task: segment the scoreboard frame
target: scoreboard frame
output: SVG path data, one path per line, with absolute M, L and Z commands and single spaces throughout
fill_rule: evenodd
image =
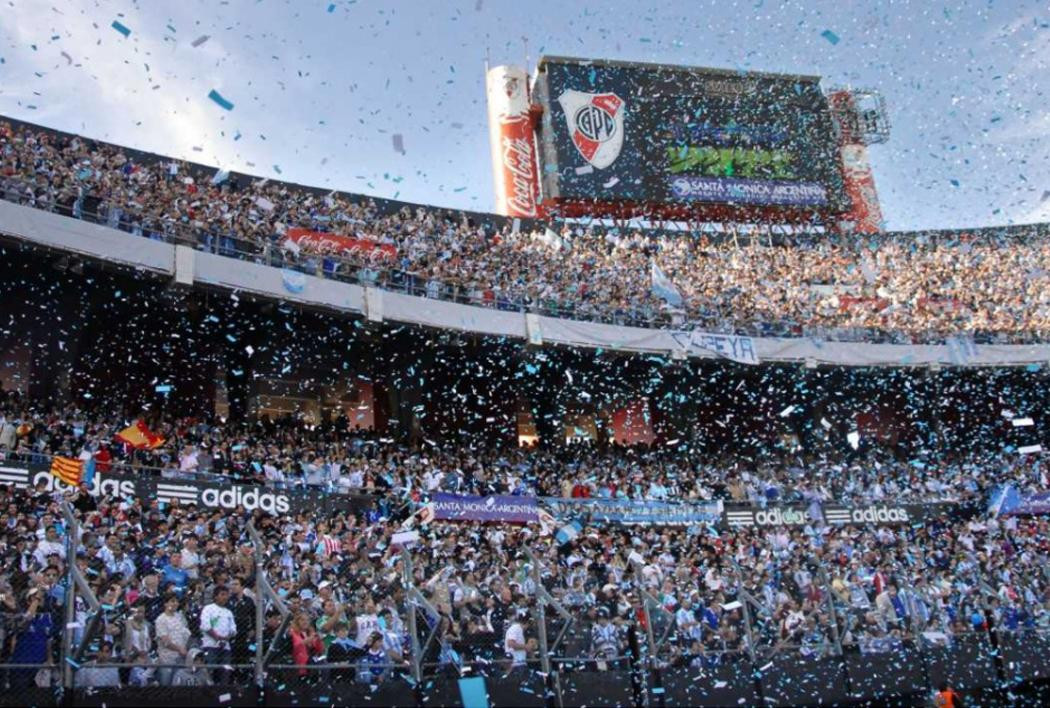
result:
M 732 70 L 652 63 L 545 56 L 540 59 L 532 79 L 530 96 L 535 122 L 542 213 L 566 217 L 632 218 L 641 217 L 666 220 L 770 223 L 829 223 L 850 207 L 843 188 L 838 134 L 827 99 L 820 89 L 818 76 Z M 645 133 L 632 139 L 650 143 L 624 147 L 625 126 L 640 118 L 631 114 L 632 105 L 650 98 L 624 94 L 622 78 L 619 91 L 608 91 L 595 76 L 627 76 L 634 71 L 645 77 L 640 88 L 654 93 L 654 101 L 689 100 L 700 102 L 745 96 L 744 101 L 777 120 L 776 104 L 762 105 L 764 93 L 776 93 L 781 100 L 789 85 L 800 98 L 796 102 L 813 115 L 809 132 L 782 130 L 803 147 L 813 146 L 819 159 L 810 154 L 800 155 L 809 173 L 795 184 L 773 179 L 753 180 L 719 176 L 697 180 L 736 196 L 750 191 L 751 197 L 695 200 L 675 199 L 652 188 L 654 141 Z M 594 89 L 589 92 L 552 85 L 551 69 L 565 66 L 564 72 L 586 72 Z M 589 194 L 578 188 L 576 175 L 583 179 L 609 177 Z M 631 163 L 613 170 L 622 150 L 632 149 Z M 625 174 L 632 178 L 632 187 L 613 189 Z M 648 149 L 649 162 L 638 158 Z M 763 160 L 776 150 L 763 150 Z M 764 130 L 763 125 L 742 130 Z M 706 93 L 694 90 L 701 85 Z

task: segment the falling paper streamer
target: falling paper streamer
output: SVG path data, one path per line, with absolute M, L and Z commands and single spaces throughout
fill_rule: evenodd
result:
M 62 50 L 61 55 L 61 56 L 65 58 L 67 61 L 67 65 L 72 65 L 73 61 L 72 57 L 66 52 Z
M 115 19 L 110 26 L 120 33 L 125 37 L 127 37 L 131 34 L 131 30 L 127 27 Z
M 195 48 L 201 46 L 210 39 L 210 35 L 202 35 L 194 40 L 190 45 Z
M 213 88 L 208 95 L 211 100 L 224 109 L 228 111 L 232 110 L 235 105 L 226 99 Z
M 834 32 L 829 29 L 825 29 L 820 35 L 833 45 L 838 44 L 840 40 L 838 36 Z
M 1018 453 L 1023 454 L 1028 454 L 1041 452 L 1042 448 L 1040 444 L 1034 444 L 1036 445 L 1023 446 L 1018 448 Z
M 1019 418 L 1011 420 L 1013 427 L 1025 427 L 1034 425 L 1033 419 L 1029 417 Z
M 403 135 L 398 133 L 399 134 L 393 134 L 392 139 L 393 145 L 393 149 L 397 152 L 403 155 L 406 153 L 404 146 Z
M 603 188 L 609 189 L 616 185 L 620 181 L 618 177 L 613 177 L 603 184 Z

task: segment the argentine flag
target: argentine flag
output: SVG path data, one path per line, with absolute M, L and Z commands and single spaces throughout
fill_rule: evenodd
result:
M 651 291 L 653 295 L 664 300 L 670 305 L 680 307 L 683 302 L 682 296 L 674 285 L 655 262 L 651 261 Z
M 582 526 L 578 522 L 573 521 L 559 529 L 555 534 L 555 538 L 560 545 L 564 545 L 577 537 L 582 530 Z

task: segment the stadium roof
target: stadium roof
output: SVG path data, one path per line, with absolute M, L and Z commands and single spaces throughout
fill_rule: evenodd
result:
M 819 82 L 821 77 L 817 75 L 804 75 L 731 69 L 630 61 L 589 59 L 575 57 L 549 56 L 545 55 L 540 57 L 537 66 L 537 70 L 543 69 L 546 64 L 576 64 L 586 66 L 631 67 L 659 71 L 693 72 L 730 77 L 759 77 L 781 79 L 790 79 L 798 81 Z

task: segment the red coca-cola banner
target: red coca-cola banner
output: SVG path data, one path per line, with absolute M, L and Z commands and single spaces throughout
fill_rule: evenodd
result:
M 852 309 L 867 309 L 876 312 L 884 309 L 890 305 L 889 299 L 875 297 L 853 296 L 842 295 L 838 297 L 839 303 L 840 311 L 846 311 Z
M 931 296 L 918 299 L 917 304 L 920 308 L 936 312 L 947 313 L 961 311 L 965 309 L 964 305 L 959 301 L 953 298 L 949 297 Z
M 359 239 L 337 234 L 319 232 L 301 228 L 289 228 L 286 233 L 286 243 L 291 244 L 293 249 L 312 254 L 323 255 L 333 255 L 343 257 L 356 257 L 363 256 L 373 259 L 395 258 L 397 251 L 395 246 L 365 239 Z
M 539 216 L 539 170 L 536 151 L 535 137 L 530 112 L 527 72 L 522 67 L 498 66 L 487 71 L 486 80 L 490 135 L 490 143 L 496 198 L 496 212 L 505 216 L 532 218 Z

